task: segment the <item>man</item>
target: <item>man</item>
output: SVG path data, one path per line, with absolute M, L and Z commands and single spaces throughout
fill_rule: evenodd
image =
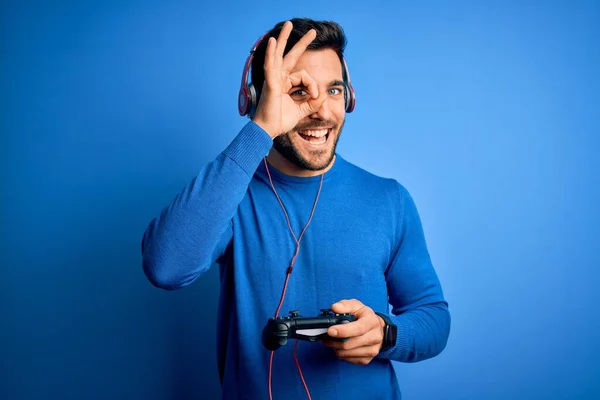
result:
M 200 172 L 149 225 L 142 241 L 143 267 L 148 279 L 157 287 L 171 290 L 184 287 L 203 275 L 215 262 L 219 264 L 221 280 L 218 326 L 218 362 L 224 398 L 229 399 L 354 399 L 400 399 L 400 392 L 391 361 L 415 362 L 436 356 L 444 349 L 449 334 L 450 316 L 437 275 L 431 263 L 417 209 L 408 191 L 395 180 L 377 177 L 346 161 L 335 150 L 354 94 L 342 59 L 346 41 L 343 31 L 336 23 L 296 19 L 278 24 L 260 42 L 252 58 L 252 78 L 259 100 L 256 104 L 240 101 L 241 114 L 248 112 L 251 118 L 226 149 Z M 354 322 L 328 328 L 331 338 L 317 343 L 292 341 L 273 352 L 264 347 L 260 338 L 267 319 L 297 310 L 305 317 L 317 316 L 323 308 L 355 316 Z

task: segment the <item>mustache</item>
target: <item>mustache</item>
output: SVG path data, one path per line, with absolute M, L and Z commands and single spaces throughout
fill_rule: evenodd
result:
M 324 129 L 331 129 L 336 127 L 336 124 L 332 122 L 328 121 L 314 121 L 305 124 L 299 125 L 296 126 L 295 131 L 313 130 Z

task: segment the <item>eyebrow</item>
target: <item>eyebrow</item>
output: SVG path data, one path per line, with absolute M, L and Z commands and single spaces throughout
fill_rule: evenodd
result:
M 343 81 L 339 80 L 333 80 L 329 85 L 330 87 L 337 86 L 345 86 L 345 83 Z
M 337 79 L 330 82 L 329 87 L 333 87 L 338 86 L 344 87 L 345 85 L 344 81 Z M 293 88 L 297 89 L 302 88 L 302 89 L 306 89 L 308 88 L 304 85 L 298 85 L 293 87 Z

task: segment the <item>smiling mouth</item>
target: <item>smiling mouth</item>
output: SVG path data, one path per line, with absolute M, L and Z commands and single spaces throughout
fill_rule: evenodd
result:
M 312 146 L 321 146 L 327 143 L 328 138 L 331 131 L 331 128 L 327 129 L 318 129 L 302 130 L 298 131 L 299 136 Z

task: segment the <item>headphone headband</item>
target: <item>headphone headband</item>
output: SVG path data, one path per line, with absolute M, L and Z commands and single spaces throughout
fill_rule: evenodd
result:
M 271 33 L 269 31 L 257 40 L 250 51 L 244 66 L 238 98 L 238 111 L 241 116 L 252 115 L 257 107 L 258 101 L 257 91 L 253 83 L 249 83 L 248 79 L 255 51 L 263 40 Z M 351 113 L 354 109 L 356 104 L 356 97 L 354 89 L 350 80 L 349 72 L 345 58 L 341 57 L 344 79 L 346 85 L 345 96 L 345 108 L 347 113 Z

